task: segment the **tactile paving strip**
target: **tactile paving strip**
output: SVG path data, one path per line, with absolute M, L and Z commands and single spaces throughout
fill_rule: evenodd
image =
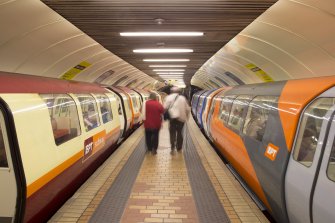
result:
M 184 151 L 184 157 L 186 164 L 191 187 L 195 201 L 200 222 L 205 223 L 211 222 L 212 223 L 225 223 L 231 222 L 225 211 L 219 199 L 207 173 L 196 150 L 191 137 L 188 131 L 187 126 L 185 126 L 184 137 L 184 143 L 183 147 Z
M 135 149 L 133 153 L 128 160 L 110 188 L 104 197 L 89 221 L 89 222 L 93 223 L 98 223 L 107 222 L 114 223 L 120 222 L 123 213 L 128 199 L 130 195 L 133 185 L 136 179 L 144 159 L 146 150 L 144 136 L 143 138 Z

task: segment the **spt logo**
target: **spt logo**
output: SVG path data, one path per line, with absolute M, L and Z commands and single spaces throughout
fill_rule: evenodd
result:
M 278 147 L 270 143 L 269 143 L 267 147 L 264 155 L 268 158 L 273 161 L 275 160 L 278 153 L 279 149 Z
M 91 138 L 86 139 L 84 143 L 84 155 L 83 159 L 85 160 L 92 154 L 93 150 L 94 143 L 93 142 L 93 137 L 89 137 Z

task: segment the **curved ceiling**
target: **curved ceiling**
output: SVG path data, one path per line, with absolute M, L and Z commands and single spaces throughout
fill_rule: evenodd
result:
M 335 59 L 335 31 L 334 27 L 335 23 L 335 5 L 333 0 L 314 1 L 312 0 L 280 0 L 237 35 L 204 64 L 196 73 L 193 77 L 191 83 L 199 87 L 208 89 L 211 82 L 215 82 L 220 85 L 237 85 L 239 80 L 243 83 L 256 83 L 282 80 L 334 75 Z
M 0 40 L 0 70 L 2 71 L 34 75 L 75 80 L 89 82 L 96 82 L 107 85 L 111 85 L 117 82 L 123 86 L 157 88 L 164 86 L 163 82 L 158 82 L 154 79 L 114 54 L 55 12 L 40 1 L 36 0 L 0 0 L 0 27 L 1 31 Z
M 102 45 L 102 46 L 150 76 L 159 80 L 162 80 L 150 65 L 158 64 L 145 62 L 142 59 L 151 58 L 183 58 L 190 59 L 190 62 L 178 63 L 188 66 L 184 70 L 184 82 L 189 83 L 191 78 L 198 69 L 215 53 L 277 0 L 167 0 L 102 0 L 96 1 L 78 0 L 74 1 L 62 0 L 41 0 L 47 5 Z M 120 32 L 137 32 L 140 31 L 193 31 L 204 32 L 204 36 L 194 37 L 128 37 L 120 36 Z M 172 54 L 134 54 L 132 50 L 140 48 L 158 48 L 182 48 L 193 49 L 194 53 Z
M 205 0 L 137 0 L 78 0 L 74 1 L 60 0 L 0 0 L 0 70 L 4 71 L 91 82 L 96 82 L 108 85 L 118 85 L 142 88 L 158 88 L 164 86 L 162 79 L 148 66 L 153 64 L 142 61 L 146 58 L 187 58 L 191 60 L 185 63 L 184 81 L 205 89 L 214 88 L 220 86 L 273 81 L 309 77 L 333 75 L 335 48 L 334 36 L 335 14 L 335 5 L 332 0 Z M 118 34 L 127 31 L 194 31 L 205 32 L 202 37 L 123 37 Z M 136 48 L 155 48 L 165 48 L 179 47 L 193 49 L 194 53 L 161 55 L 147 54 L 135 54 L 131 51 Z

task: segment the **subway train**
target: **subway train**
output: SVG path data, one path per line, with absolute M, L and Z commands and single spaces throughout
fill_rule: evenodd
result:
M 229 88 L 222 88 L 211 100 L 207 100 L 208 105 L 201 105 L 201 96 L 207 93 L 203 91 L 193 95 L 192 102 L 192 111 L 203 112 L 198 106 L 209 107 L 205 122 L 207 130 L 203 132 L 227 161 L 227 165 L 248 189 L 268 211 L 277 222 L 305 223 L 328 222 L 335 222 L 335 144 L 334 140 L 335 132 L 335 76 L 283 81 L 268 83 L 236 86 Z M 193 113 L 198 122 L 200 127 L 204 127 L 204 118 L 200 121 L 201 114 Z
M 0 72 L 0 201 L 0 222 L 46 222 L 51 216 L 100 165 L 115 149 L 121 138 L 127 137 L 141 123 L 139 112 L 149 93 L 141 89 L 141 93 L 121 87 L 106 87 L 95 84 L 61 80 L 41 77 Z

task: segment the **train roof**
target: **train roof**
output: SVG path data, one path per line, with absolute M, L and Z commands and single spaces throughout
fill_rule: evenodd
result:
M 63 80 L 52 78 L 43 77 L 30 75 L 25 75 L 21 74 L 4 72 L 0 71 L 0 93 L 50 93 L 48 94 L 55 93 L 107 93 L 108 91 L 101 86 L 97 84 L 73 81 Z

